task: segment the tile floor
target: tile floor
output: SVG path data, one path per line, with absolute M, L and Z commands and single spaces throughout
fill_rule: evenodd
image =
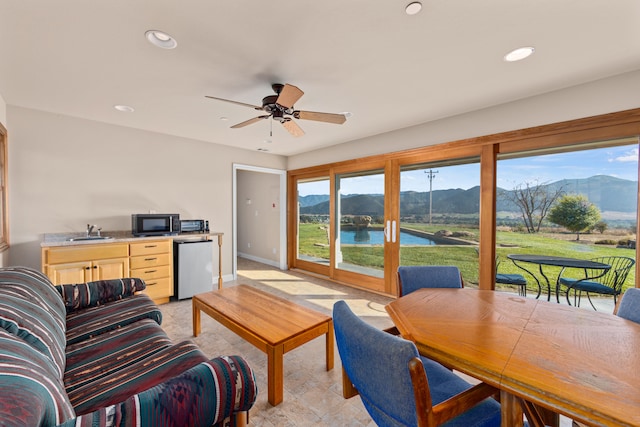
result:
M 188 339 L 195 341 L 209 357 L 238 354 L 243 356 L 250 364 L 254 370 L 259 391 L 256 403 L 250 412 L 250 425 L 262 427 L 325 426 L 375 426 L 357 397 L 347 400 L 342 397 L 340 359 L 336 348 L 334 370 L 327 372 L 325 368 L 325 337 L 320 337 L 284 355 L 284 402 L 274 408 L 267 402 L 266 355 L 206 315 L 202 314 L 202 334 L 195 339 L 192 334 L 191 299 L 169 303 L 161 306 L 164 318 L 163 327 L 175 342 Z M 232 286 L 240 283 L 249 284 L 329 315 L 336 300 L 344 299 L 354 311 L 368 322 L 381 329 L 393 325 L 384 308 L 391 298 L 339 285 L 295 271 L 282 271 L 267 265 L 238 258 L 238 281 L 225 282 L 224 286 Z M 570 426 L 569 420 L 563 419 L 561 426 Z

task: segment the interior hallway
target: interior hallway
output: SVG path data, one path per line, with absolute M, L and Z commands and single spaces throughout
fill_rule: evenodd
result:
M 250 412 L 250 426 L 283 427 L 292 426 L 375 426 L 357 396 L 346 401 L 342 396 L 340 357 L 336 346 L 334 370 L 325 371 L 325 340 L 324 335 L 284 355 L 284 402 L 273 408 L 267 401 L 267 359 L 266 355 L 206 315 L 202 314 L 202 334 L 195 339 L 192 335 L 191 299 L 162 305 L 163 327 L 175 342 L 188 339 L 195 341 L 209 357 L 221 355 L 241 355 L 248 361 L 254 370 L 259 391 L 256 403 Z M 238 257 L 238 280 L 224 283 L 225 288 L 241 283 L 251 285 L 329 315 L 336 300 L 344 299 L 356 314 L 380 329 L 393 326 L 384 308 L 391 298 L 343 286 L 294 271 L 281 271 L 273 267 Z M 571 426 L 570 421 L 562 418 L 561 427 Z M 588 302 L 583 302 L 583 308 L 591 310 Z M 612 301 L 605 304 L 612 308 Z

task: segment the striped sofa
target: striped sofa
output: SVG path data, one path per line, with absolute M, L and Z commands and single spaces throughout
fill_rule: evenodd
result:
M 54 287 L 46 276 L 36 270 L 22 267 L 0 269 L 0 426 L 211 426 L 231 426 L 245 424 L 247 412 L 254 404 L 257 392 L 254 375 L 245 360 L 238 356 L 219 357 L 209 360 L 190 340 L 173 344 L 160 325 L 162 317 L 159 309 L 145 294 L 139 293 L 145 286 L 141 279 L 124 279 Z

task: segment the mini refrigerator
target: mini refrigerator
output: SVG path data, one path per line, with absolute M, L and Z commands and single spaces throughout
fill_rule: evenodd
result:
M 208 240 L 188 240 L 174 240 L 174 294 L 178 300 L 189 298 L 196 294 L 211 291 L 213 288 L 213 252 L 212 241 Z

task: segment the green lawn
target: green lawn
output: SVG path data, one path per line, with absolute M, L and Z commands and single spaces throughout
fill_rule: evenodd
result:
M 499 261 L 499 272 L 504 273 L 524 273 L 506 258 L 506 254 L 539 254 L 563 256 L 584 259 L 606 256 L 625 256 L 635 259 L 635 250 L 556 239 L 545 235 L 497 231 L 496 236 L 498 245 L 496 252 Z M 466 282 L 473 284 L 478 284 L 478 254 L 475 246 L 459 246 L 401 247 L 401 265 L 455 265 L 459 267 Z M 326 225 L 316 224 L 300 224 L 300 254 L 329 260 L 329 250 Z M 345 246 L 342 250 L 344 262 L 355 265 L 379 269 L 383 269 L 383 248 L 379 246 Z M 441 225 L 435 226 L 407 224 L 408 227 L 433 232 L 445 228 Z M 545 272 L 554 284 L 561 268 L 545 267 Z M 452 231 L 465 231 L 473 233 L 477 241 L 478 230 L 447 225 L 446 229 Z M 636 270 L 632 269 L 622 289 L 634 286 Z M 569 269 L 564 274 L 569 277 L 579 277 L 579 271 Z

